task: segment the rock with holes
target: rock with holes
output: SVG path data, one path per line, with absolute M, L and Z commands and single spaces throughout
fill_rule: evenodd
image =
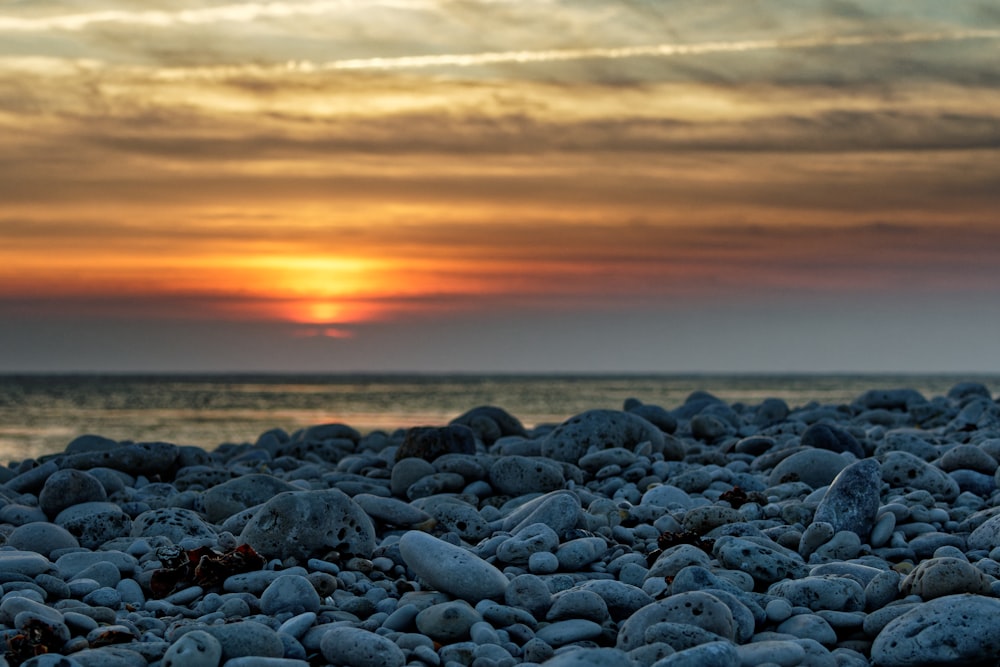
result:
M 87 470 L 98 467 L 104 467 L 125 472 L 132 475 L 161 475 L 173 467 L 180 453 L 180 448 L 174 444 L 162 442 L 145 442 L 117 446 L 106 450 L 81 452 L 64 456 L 59 461 L 60 467 L 64 469 L 71 468 L 81 470 Z
M 375 546 L 375 532 L 371 519 L 350 497 L 336 489 L 281 493 L 262 505 L 247 523 L 240 535 L 240 541 L 248 545 L 265 558 L 279 558 L 294 557 L 300 559 L 322 557 L 332 551 L 370 558 Z
M 705 591 L 690 591 L 673 595 L 665 599 L 648 605 L 638 610 L 621 624 L 617 640 L 617 648 L 627 651 L 640 647 L 646 642 L 646 633 L 654 625 L 665 622 L 692 625 L 712 633 L 720 638 L 732 641 L 735 636 L 735 626 L 730 608 L 718 598 Z
M 469 427 L 487 445 L 491 444 L 500 437 L 513 436 L 525 437 L 527 433 L 521 422 L 515 417 L 501 408 L 487 405 L 474 408 L 454 419 L 449 423 L 463 425 Z
M 812 521 L 829 523 L 835 532 L 844 531 L 851 531 L 863 540 L 867 540 L 872 531 L 880 503 L 880 494 L 882 482 L 880 466 L 874 458 L 868 458 L 851 464 L 842 470 L 835 478 L 821 500 Z
M 602 449 L 612 447 L 621 447 L 634 450 L 636 446 L 644 442 L 649 442 L 655 452 L 664 448 L 664 433 L 651 423 L 635 414 L 622 411 L 602 409 L 594 409 L 579 414 L 560 424 L 548 434 L 542 443 L 542 452 L 543 456 L 559 461 L 575 463 L 592 449 Z
M 878 667 L 907 667 L 921 665 L 957 665 L 980 664 L 1000 654 L 1000 599 L 970 594 L 959 594 L 940 597 L 919 605 L 888 623 L 874 640 L 871 650 L 872 663 Z
M 460 424 L 455 424 L 445 427 L 415 427 L 408 430 L 404 441 L 397 450 L 396 461 L 413 457 L 432 461 L 443 455 L 451 453 L 472 454 L 476 452 L 476 444 L 475 435 L 470 427 Z
M 133 520 L 131 535 L 137 537 L 151 538 L 157 536 L 165 537 L 176 544 L 187 538 L 192 538 L 198 540 L 213 540 L 217 537 L 215 529 L 204 521 L 200 515 L 194 511 L 177 507 L 165 507 L 146 511 L 140 514 Z
M 905 595 L 915 594 L 926 600 L 959 593 L 990 594 L 992 585 L 996 580 L 962 558 L 954 557 L 939 557 L 926 560 L 920 563 L 909 573 L 900 586 L 900 591 Z
M 907 452 L 899 451 L 891 451 L 885 455 L 881 465 L 883 480 L 895 488 L 925 490 L 935 496 L 938 500 L 947 501 L 955 500 L 960 492 L 957 482 L 940 469 Z
M 565 482 L 562 466 L 552 461 L 539 457 L 515 456 L 502 457 L 492 465 L 489 472 L 489 480 L 494 489 L 501 494 L 517 496 L 529 493 L 548 492 L 562 488 Z
M 206 490 L 202 496 L 203 502 L 208 520 L 212 523 L 220 524 L 229 517 L 245 509 L 268 501 L 279 493 L 296 490 L 294 486 L 271 475 L 259 474 L 249 474 L 224 482 Z
M 222 655 L 222 646 L 216 638 L 202 630 L 194 630 L 181 636 L 168 648 L 161 662 L 162 667 L 216 667 L 220 662 Z
M 53 521 L 76 537 L 82 547 L 89 549 L 96 549 L 109 540 L 130 535 L 133 520 L 117 505 L 109 502 L 86 502 L 69 507 L 61 511 Z

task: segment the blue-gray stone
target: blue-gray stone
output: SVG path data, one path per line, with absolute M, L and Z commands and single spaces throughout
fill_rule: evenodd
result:
M 813 522 L 825 522 L 833 526 L 834 532 L 850 531 L 858 535 L 864 542 L 868 539 L 875 521 L 879 506 L 882 481 L 882 470 L 878 462 L 871 457 L 853 463 L 842 470 L 835 478 L 819 503 L 813 518 Z

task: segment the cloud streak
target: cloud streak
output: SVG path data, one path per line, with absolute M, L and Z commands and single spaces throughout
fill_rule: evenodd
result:
M 960 30 L 956 31 L 917 32 L 898 34 L 816 37 L 784 39 L 723 41 L 683 44 L 676 43 L 610 48 L 558 49 L 530 51 L 515 51 L 433 55 L 337 60 L 316 66 L 308 63 L 290 63 L 288 67 L 303 71 L 330 69 L 339 70 L 362 69 L 385 70 L 450 66 L 455 67 L 468 67 L 499 64 L 522 64 L 582 60 L 613 60 L 646 57 L 668 57 L 778 50 L 795 50 L 844 47 L 1000 39 L 1000 30 Z

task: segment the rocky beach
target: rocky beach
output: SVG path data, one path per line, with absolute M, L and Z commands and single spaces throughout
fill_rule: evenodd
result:
M 5 638 L 0 666 L 53 667 L 404 667 L 503 667 L 834 666 L 997 665 L 1000 659 L 1000 406 L 983 383 L 961 382 L 939 397 L 900 387 L 866 391 L 848 403 L 791 405 L 780 399 L 731 404 L 698 390 L 679 405 L 656 405 L 630 398 L 618 409 L 589 409 L 560 423 L 529 428 L 500 406 L 477 406 L 448 423 L 364 434 L 347 424 L 321 424 L 292 433 L 271 429 L 251 443 L 221 445 L 213 450 L 162 442 L 115 441 L 95 434 L 77 437 L 61 452 L 0 467 L 0 628 Z

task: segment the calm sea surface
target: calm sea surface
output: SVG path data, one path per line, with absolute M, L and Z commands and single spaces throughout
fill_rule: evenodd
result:
M 632 397 L 670 409 L 680 405 L 693 390 L 706 390 L 729 402 L 757 403 L 770 396 L 784 399 L 792 408 L 814 402 L 825 404 L 846 403 L 870 388 L 915 388 L 929 398 L 944 393 L 958 381 L 973 380 L 986 384 L 995 394 L 1000 388 L 1000 376 L 777 375 L 617 376 L 346 376 L 236 375 L 190 376 L 0 376 L 0 463 L 61 451 L 75 437 L 89 432 L 120 440 L 146 441 L 159 440 L 211 449 L 224 442 L 253 442 L 261 432 L 277 427 L 290 431 L 318 423 L 343 422 L 364 432 L 420 425 L 442 425 L 472 407 L 488 404 L 503 407 L 529 427 L 544 423 L 555 423 L 589 408 L 621 408 L 624 399 Z

